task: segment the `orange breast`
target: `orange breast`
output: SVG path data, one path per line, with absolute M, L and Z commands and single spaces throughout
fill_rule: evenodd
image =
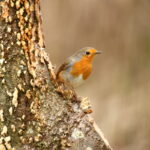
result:
M 71 71 L 71 74 L 76 77 L 82 74 L 83 75 L 83 79 L 86 80 L 89 76 L 92 70 L 92 63 L 87 59 L 82 59 L 82 60 L 74 64 Z

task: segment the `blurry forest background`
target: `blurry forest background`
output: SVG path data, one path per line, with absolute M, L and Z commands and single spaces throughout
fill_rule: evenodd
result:
M 80 96 L 89 97 L 91 101 L 94 112 L 92 115 L 104 133 L 105 136 L 114 150 L 150 150 L 150 1 L 148 0 L 71 0 L 42 0 L 43 27 L 46 43 L 46 49 L 50 55 L 50 58 L 53 64 L 58 66 L 69 56 L 79 49 L 86 46 L 91 46 L 103 51 L 103 54 L 97 56 L 94 62 L 94 69 L 92 74 L 88 81 L 82 86 L 76 89 Z

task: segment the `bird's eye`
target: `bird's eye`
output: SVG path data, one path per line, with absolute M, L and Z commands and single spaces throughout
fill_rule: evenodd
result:
M 88 51 L 86 51 L 86 55 L 89 55 L 91 53 Z

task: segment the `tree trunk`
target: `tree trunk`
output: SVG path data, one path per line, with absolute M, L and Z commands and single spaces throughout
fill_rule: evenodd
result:
M 75 93 L 71 90 L 64 91 L 63 89 L 58 92 L 58 87 L 55 79 L 55 75 L 51 64 L 45 51 L 41 48 L 44 44 L 41 28 L 41 21 L 39 0 L 1 0 L 0 5 L 0 150 L 57 150 L 61 149 L 72 150 L 109 150 L 111 149 L 109 145 L 98 128 L 88 114 L 89 109 L 86 98 L 78 102 L 78 98 L 74 97 Z

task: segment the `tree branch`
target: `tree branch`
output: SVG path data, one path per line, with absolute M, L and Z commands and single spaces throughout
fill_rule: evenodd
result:
M 76 150 L 78 149 L 83 150 L 110 150 L 111 148 L 94 122 L 87 113 L 90 109 L 86 99 L 82 99 L 80 104 L 79 103 L 74 91 L 70 90 L 67 91 L 61 90 L 61 96 L 58 92 L 57 88 L 59 87 L 55 79 L 55 74 L 49 58 L 44 50 L 38 47 L 44 47 L 44 42 L 41 27 L 40 5 L 38 0 L 5 0 L 0 2 L 0 77 L 0 86 L 1 90 L 0 95 L 0 149 L 5 150 L 16 150 L 53 150 L 57 149 Z

